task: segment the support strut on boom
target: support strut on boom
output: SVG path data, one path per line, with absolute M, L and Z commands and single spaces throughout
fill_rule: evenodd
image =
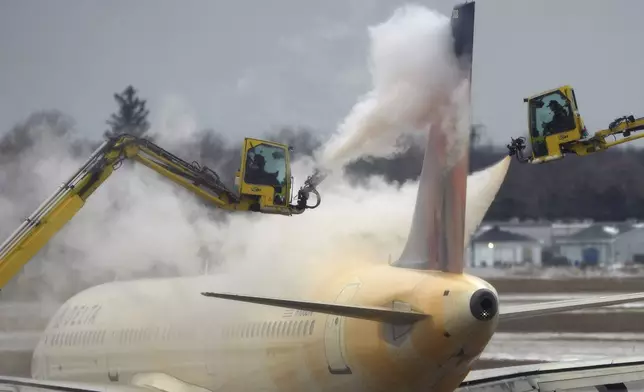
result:
M 309 177 L 298 191 L 296 204 L 291 204 L 292 194 L 292 181 L 290 165 L 290 149 L 287 145 L 250 138 L 244 140 L 239 171 L 235 175 L 235 189 L 231 190 L 222 181 L 216 172 L 195 162 L 190 164 L 148 140 L 129 135 L 121 135 L 105 141 L 91 154 L 87 161 L 48 198 L 18 227 L 0 247 L 0 290 L 41 248 L 83 207 L 85 202 L 102 183 L 127 159 L 143 164 L 169 180 L 179 185 L 219 208 L 231 211 L 245 211 L 284 215 L 294 215 L 319 206 L 321 199 L 316 187 L 316 174 Z M 316 204 L 307 205 L 310 194 L 316 195 Z

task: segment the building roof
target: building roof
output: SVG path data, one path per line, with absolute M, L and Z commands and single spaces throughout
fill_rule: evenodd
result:
M 494 226 L 488 230 L 487 230 L 475 237 L 472 241 L 474 243 L 516 242 L 539 242 L 538 240 L 532 237 L 525 235 L 503 230 L 498 227 L 500 226 Z
M 561 237 L 557 240 L 566 241 L 600 241 L 611 240 L 619 235 L 640 227 L 640 225 L 626 222 L 616 224 L 602 223 L 597 223 L 570 235 Z

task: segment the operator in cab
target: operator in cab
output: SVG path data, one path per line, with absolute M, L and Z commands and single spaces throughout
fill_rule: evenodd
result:
M 574 128 L 575 127 L 573 115 L 570 112 L 570 107 L 564 108 L 560 103 L 555 100 L 550 100 L 547 107 L 553 112 L 553 117 L 551 121 L 543 123 L 544 131 L 544 136 L 560 133 Z
M 255 153 L 249 152 L 249 160 L 251 164 L 248 166 L 246 174 L 246 182 L 250 184 L 260 185 L 279 186 L 279 182 L 277 179 L 278 172 L 270 173 L 266 171 L 266 161 L 263 155 Z

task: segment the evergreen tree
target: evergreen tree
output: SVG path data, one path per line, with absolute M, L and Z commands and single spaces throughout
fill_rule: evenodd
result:
M 114 94 L 114 98 L 118 104 L 119 108 L 117 112 L 112 114 L 110 119 L 105 122 L 111 127 L 104 133 L 105 137 L 113 137 L 124 133 L 133 135 L 139 137 L 145 137 L 150 125 L 147 119 L 149 111 L 146 107 L 146 100 L 140 99 L 137 95 L 137 90 L 130 85 L 120 94 Z

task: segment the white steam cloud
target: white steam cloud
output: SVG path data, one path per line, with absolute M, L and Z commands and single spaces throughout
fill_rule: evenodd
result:
M 316 263 L 342 263 L 354 261 L 381 263 L 398 256 L 408 235 L 418 184 L 412 182 L 399 186 L 388 184 L 381 178 L 371 178 L 365 186 L 357 187 L 338 175 L 324 182 L 321 190 L 323 201 L 317 209 L 292 217 L 234 213 L 220 219 L 192 195 L 142 166 L 123 165 L 88 201 L 86 205 L 37 257 L 41 262 L 28 265 L 21 279 L 27 284 L 36 276 L 48 285 L 39 288 L 43 298 L 67 291 L 76 280 L 96 282 L 117 279 L 128 279 L 145 272 L 169 270 L 168 274 L 193 275 L 209 272 L 245 270 L 254 277 L 250 283 L 236 285 L 238 291 L 267 293 L 303 285 L 301 272 Z M 399 9 L 386 23 L 370 28 L 373 90 L 357 103 L 319 156 L 328 167 L 337 168 L 361 156 L 389 154 L 397 150 L 399 137 L 406 131 L 426 130 L 436 112 L 453 96 L 458 76 L 450 50 L 451 40 L 448 18 L 417 5 Z M 44 131 L 43 137 L 0 175 L 3 184 L 19 184 L 10 190 L 0 189 L 0 234 L 6 236 L 47 196 L 83 163 L 83 159 L 73 158 L 68 147 L 69 138 L 49 138 Z M 187 108 L 171 105 L 153 125 L 152 131 L 159 135 L 158 142 L 170 151 L 197 136 L 195 123 Z M 294 163 L 294 174 L 300 184 L 315 166 L 312 159 L 304 159 Z M 234 173 L 219 173 L 224 178 Z
M 452 94 L 461 80 L 455 57 L 452 53 L 452 40 L 449 18 L 424 7 L 409 5 L 395 11 L 392 17 L 382 24 L 369 28 L 371 41 L 370 66 L 373 88 L 355 106 L 320 154 L 321 165 L 333 171 L 351 161 L 367 155 L 376 156 L 387 156 L 400 150 L 399 138 L 403 133 L 421 130 L 427 131 L 428 125 Z

